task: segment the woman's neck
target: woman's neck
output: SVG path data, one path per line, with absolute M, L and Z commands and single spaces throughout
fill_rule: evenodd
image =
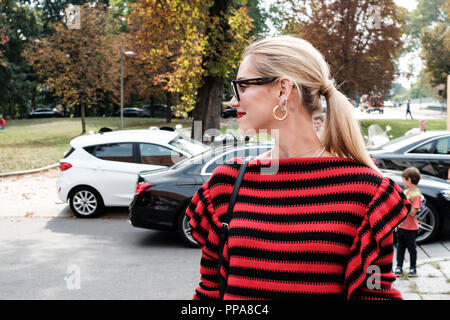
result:
M 271 158 L 289 158 L 312 157 L 323 154 L 323 146 L 313 128 L 312 123 L 306 123 L 299 120 L 297 125 L 296 123 L 286 122 L 286 125 L 278 129 L 272 129 L 269 133 L 274 140 L 274 146 L 271 154 Z

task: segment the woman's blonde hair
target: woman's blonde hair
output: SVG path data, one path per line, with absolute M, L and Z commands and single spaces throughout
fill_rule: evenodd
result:
M 293 81 L 299 95 L 302 104 L 311 116 L 322 111 L 321 96 L 325 96 L 327 105 L 325 128 L 321 140 L 327 150 L 336 156 L 353 159 L 374 169 L 379 172 L 369 155 L 362 137 L 359 125 L 353 115 L 353 107 L 345 95 L 336 89 L 334 82 L 331 78 L 329 67 L 321 53 L 305 40 L 291 36 L 277 36 L 255 41 L 247 47 L 243 57 L 251 55 L 256 63 L 256 72 L 263 77 L 288 77 Z

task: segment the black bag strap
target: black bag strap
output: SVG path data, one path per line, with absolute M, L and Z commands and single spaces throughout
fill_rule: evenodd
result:
M 223 278 L 220 273 L 220 270 L 223 264 L 223 250 L 228 237 L 229 224 L 231 220 L 234 207 L 237 197 L 238 193 L 247 165 L 250 160 L 249 158 L 245 158 L 240 168 L 231 196 L 226 215 L 222 223 L 222 227 L 220 230 L 219 249 L 218 262 L 218 266 L 220 285 L 220 299 L 223 299 L 226 287 L 226 279 Z
M 243 164 L 242 164 L 237 176 L 235 184 L 230 198 L 230 202 L 228 206 L 227 212 L 224 220 L 222 223 L 222 230 L 225 229 L 228 231 L 228 225 L 231 220 L 234 207 L 242 180 L 245 173 L 246 168 L 248 164 L 249 160 L 248 158 L 245 158 Z

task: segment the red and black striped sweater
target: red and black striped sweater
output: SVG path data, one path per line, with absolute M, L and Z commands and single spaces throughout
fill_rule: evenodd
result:
M 393 236 L 391 231 L 408 215 L 410 205 L 399 186 L 370 168 L 350 159 L 328 157 L 324 158 L 296 158 L 269 160 L 251 160 L 248 164 L 235 205 L 232 219 L 229 226 L 229 238 L 224 250 L 224 266 L 220 272 L 227 280 L 227 288 L 223 299 L 402 299 L 401 294 L 391 286 L 396 277 L 392 272 L 393 248 Z M 243 159 L 237 158 L 230 162 L 218 167 L 194 196 L 186 212 L 189 217 L 193 236 L 202 245 L 201 270 L 201 282 L 194 295 L 194 299 L 219 299 L 219 276 L 217 268 L 219 232 L 239 169 Z

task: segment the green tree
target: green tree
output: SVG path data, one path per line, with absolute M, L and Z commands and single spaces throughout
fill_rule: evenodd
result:
M 442 6 L 442 10 L 446 15 L 446 20 L 439 22 L 432 28 L 423 28 L 420 39 L 422 46 L 422 57 L 425 63 L 425 72 L 429 78 L 431 84 L 435 86 L 447 83 L 447 77 L 450 73 L 450 0 L 447 0 Z
M 191 110 L 195 105 L 194 114 L 194 120 L 201 120 L 203 124 L 203 131 L 209 128 L 219 128 L 219 115 L 223 92 L 224 80 L 237 67 L 241 53 L 248 40 L 248 35 L 252 26 L 246 8 L 242 6 L 236 8 L 231 6 L 229 1 L 210 0 L 206 1 L 194 0 L 187 1 L 163 0 L 141 0 L 136 2 L 129 17 L 130 23 L 129 29 L 132 33 L 139 59 L 146 62 L 146 68 L 152 76 L 154 85 L 159 85 L 163 90 L 180 96 L 180 103 L 177 107 L 185 111 Z
M 406 33 L 407 37 L 405 49 L 408 53 L 409 52 L 415 49 L 420 49 L 421 45 L 421 41 L 420 40 L 422 32 L 422 29 L 430 27 L 433 23 L 440 22 L 444 22 L 448 19 L 445 13 L 441 8 L 446 0 L 417 0 L 417 6 L 414 10 L 407 14 L 406 19 Z
M 54 29 L 52 28 L 52 24 L 60 21 L 64 17 L 64 13 L 66 8 L 68 4 L 77 5 L 82 5 L 89 2 L 96 3 L 102 3 L 106 5 L 109 5 L 110 0 L 52 0 L 20 0 L 23 2 L 29 3 L 33 3 L 38 10 L 42 13 L 42 17 L 43 31 L 44 35 L 49 35 L 53 33 Z
M 231 8 L 229 0 L 215 0 L 209 10 L 206 20 L 206 27 L 205 36 L 207 41 L 205 50 L 202 55 L 202 64 L 203 72 L 199 83 L 198 96 L 193 115 L 195 120 L 202 120 L 202 134 L 209 129 L 216 129 L 220 128 L 220 122 L 219 117 L 224 89 L 224 80 L 238 64 L 241 53 L 248 42 L 248 35 L 252 27 L 251 21 L 244 6 L 238 9 Z M 194 134 L 194 125 L 193 123 L 192 134 Z
M 27 114 L 33 103 L 37 94 L 36 88 L 38 81 L 31 68 L 21 54 L 27 42 L 33 37 L 37 37 L 42 31 L 38 18 L 39 14 L 36 9 L 31 8 L 17 0 L 2 0 L 0 3 L 0 43 L 1 47 L 0 78 L 0 112 L 8 116 L 13 117 L 23 116 Z

